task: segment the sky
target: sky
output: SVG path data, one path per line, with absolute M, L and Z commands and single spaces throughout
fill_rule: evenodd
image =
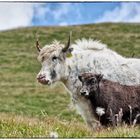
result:
M 33 3 L 26 3 L 28 2 L 20 3 L 16 2 L 16 3 L 12 2 L 12 3 L 0 2 L 0 30 L 6 30 L 20 27 L 37 26 L 62 26 L 73 25 L 86 24 L 108 22 L 133 22 L 137 23 L 140 22 L 140 2 L 93 2 L 87 3 L 89 2 L 67 3 L 57 2 L 53 3 L 49 2 L 39 3 L 31 2 Z

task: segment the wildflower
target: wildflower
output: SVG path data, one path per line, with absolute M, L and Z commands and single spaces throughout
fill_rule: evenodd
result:
M 58 138 L 58 133 L 56 132 L 50 132 L 50 138 Z
M 105 109 L 100 107 L 98 107 L 96 108 L 96 112 L 99 116 L 103 116 L 101 115 L 105 114 Z

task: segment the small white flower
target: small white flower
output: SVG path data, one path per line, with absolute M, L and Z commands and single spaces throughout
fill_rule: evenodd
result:
M 58 133 L 56 132 L 50 132 L 50 138 L 58 138 Z
M 101 115 L 105 114 L 105 109 L 100 107 L 98 107 L 96 108 L 96 112 L 99 116 L 103 116 Z

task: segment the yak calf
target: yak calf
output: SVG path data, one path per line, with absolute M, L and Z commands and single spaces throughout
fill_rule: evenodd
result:
M 102 125 L 114 124 L 115 122 L 115 125 L 117 121 L 115 121 L 115 116 L 122 114 L 121 121 L 123 121 L 128 124 L 132 123 L 133 121 L 140 112 L 140 85 L 134 86 L 132 86 L 122 85 L 117 82 L 115 82 L 105 79 L 103 79 L 103 75 L 99 74 L 88 73 L 84 73 L 80 75 L 79 74 L 79 79 L 82 83 L 82 87 L 80 91 L 82 97 L 83 96 L 91 101 L 96 118 L 98 119 L 100 118 L 100 120 L 99 120 Z M 98 111 L 97 113 L 97 108 L 102 108 L 104 109 L 104 113 L 100 116 L 99 115 Z M 140 123 L 140 118 L 137 118 L 137 123 Z

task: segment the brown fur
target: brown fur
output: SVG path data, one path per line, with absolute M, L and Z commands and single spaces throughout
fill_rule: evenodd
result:
M 100 107 L 105 108 L 105 116 L 104 114 L 101 118 L 101 123 L 105 125 L 111 123 L 109 118 L 111 118 L 111 113 L 110 108 L 112 111 L 113 115 L 118 114 L 118 113 L 121 107 L 123 111 L 123 115 L 122 120 L 126 122 L 126 123 L 130 123 L 130 110 L 129 106 L 133 107 L 132 108 L 132 120 L 134 120 L 134 119 L 139 112 L 140 114 L 140 85 L 134 86 L 132 86 L 122 85 L 117 82 L 114 82 L 106 79 L 102 79 L 102 75 L 99 74 L 85 73 L 80 76 L 79 77 L 79 78 L 82 82 L 83 86 L 82 89 L 85 90 L 85 89 L 88 90 L 89 94 L 88 96 L 84 96 L 87 98 L 91 100 L 94 109 L 94 113 L 98 119 L 98 115 L 96 113 L 95 108 Z M 92 80 L 94 77 L 96 80 L 97 81 L 93 83 Z M 137 123 L 140 123 L 140 119 L 138 117 Z

